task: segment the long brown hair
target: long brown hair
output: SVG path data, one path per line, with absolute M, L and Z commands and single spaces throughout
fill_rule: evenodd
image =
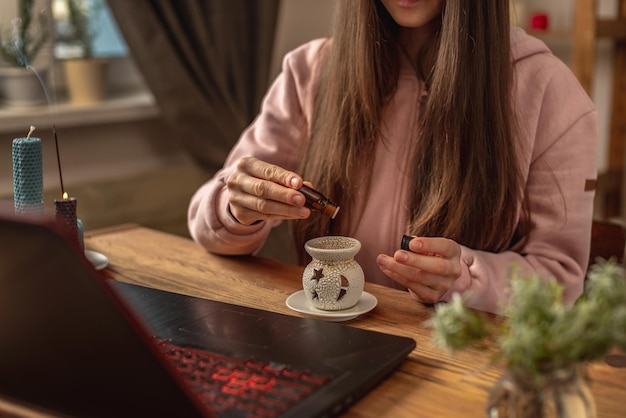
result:
M 409 207 L 410 232 L 415 235 L 447 237 L 474 249 L 496 251 L 507 248 L 516 230 L 523 191 L 523 178 L 519 164 L 519 146 L 512 102 L 513 75 L 510 43 L 509 2 L 501 0 L 446 0 L 439 25 L 420 54 L 418 75 L 426 82 L 428 93 L 423 108 L 410 168 Z M 397 83 L 399 68 L 399 28 L 379 0 L 341 0 L 337 5 L 332 44 L 326 53 L 330 54 L 320 84 L 310 139 L 301 168 L 301 175 L 329 197 L 341 196 L 341 212 L 355 215 L 343 222 L 358 222 L 359 211 L 354 202 L 367 200 L 376 143 L 380 138 L 381 114 Z M 293 232 L 301 262 L 307 256 L 302 251 L 305 240 L 328 232 L 330 220 L 315 213 L 310 218 L 295 222 Z

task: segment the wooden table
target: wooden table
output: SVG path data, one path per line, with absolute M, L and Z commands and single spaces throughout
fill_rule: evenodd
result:
M 430 340 L 430 330 L 424 323 L 433 315 L 433 309 L 415 302 L 406 292 L 368 283 L 364 289 L 377 297 L 378 305 L 372 312 L 344 324 L 351 326 L 410 337 L 417 341 L 417 347 L 399 369 L 344 413 L 345 417 L 423 417 L 434 418 L 483 417 L 488 391 L 502 371 L 501 365 L 491 364 L 491 353 L 470 349 L 451 356 L 444 350 L 433 345 Z M 276 261 L 249 256 L 226 257 L 209 254 L 191 240 L 134 225 L 124 225 L 119 227 L 85 233 L 86 248 L 106 254 L 110 262 L 105 274 L 117 280 L 189 295 L 260 308 L 289 315 L 299 315 L 284 304 L 287 297 L 301 288 L 302 267 L 284 264 Z M 599 362 L 590 367 L 591 387 L 597 405 L 598 417 L 624 417 L 626 413 L 626 368 L 615 368 Z

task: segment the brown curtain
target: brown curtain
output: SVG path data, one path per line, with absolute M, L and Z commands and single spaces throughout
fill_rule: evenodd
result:
M 172 127 L 177 139 L 181 140 L 192 155 L 205 167 L 215 169 L 220 167 L 228 152 L 243 130 L 252 120 L 258 111 L 261 99 L 267 87 L 271 55 L 280 0 L 107 0 L 137 65 L 157 101 L 166 122 Z

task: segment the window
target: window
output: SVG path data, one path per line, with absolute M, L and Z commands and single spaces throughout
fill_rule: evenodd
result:
M 80 7 L 88 13 L 88 31 L 94 35 L 92 45 L 94 57 L 115 57 L 126 56 L 128 52 L 127 47 L 121 35 L 109 8 L 105 0 L 79 0 Z M 55 29 L 55 58 L 60 59 L 71 58 L 81 54 L 83 48 L 74 41 L 74 30 L 70 22 L 70 12 L 68 6 L 68 0 L 51 0 Z
M 72 45 L 71 37 L 68 33 L 68 25 L 67 0 L 35 0 L 36 10 L 44 12 L 54 17 L 52 26 L 55 30 L 54 49 L 51 44 L 38 58 L 44 67 L 48 65 L 51 70 L 44 79 L 53 99 L 55 112 L 50 112 L 50 103 L 28 106 L 28 112 L 24 112 L 23 108 L 16 108 L 6 104 L 1 90 L 0 93 L 0 133 L 23 131 L 24 127 L 37 121 L 37 125 L 53 124 L 66 127 L 113 122 L 127 122 L 157 117 L 158 109 L 151 94 L 145 85 L 140 73 L 135 66 L 129 51 L 110 10 L 105 0 L 82 0 L 89 11 L 96 11 L 90 15 L 89 22 L 96 35 L 93 47 L 94 56 L 103 58 L 108 62 L 107 95 L 103 102 L 88 106 L 72 103 L 67 97 L 67 83 L 63 62 L 78 55 L 76 45 Z M 18 0 L 0 0 L 0 25 L 10 24 L 10 20 L 17 15 Z

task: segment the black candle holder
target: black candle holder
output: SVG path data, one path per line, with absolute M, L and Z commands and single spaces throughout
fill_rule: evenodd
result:
M 77 202 L 76 198 L 71 197 L 66 199 L 54 199 L 55 206 L 56 222 L 68 233 L 70 237 L 76 244 L 80 246 L 77 219 Z

